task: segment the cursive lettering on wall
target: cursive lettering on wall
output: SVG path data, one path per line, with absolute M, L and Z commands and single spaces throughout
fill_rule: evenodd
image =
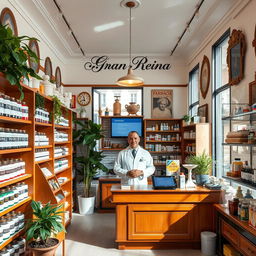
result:
M 123 70 L 128 69 L 128 65 L 127 64 L 109 63 L 109 57 L 104 55 L 105 56 L 96 56 L 92 57 L 90 61 L 86 62 L 84 65 L 85 70 L 87 70 L 95 72 L 99 72 L 103 70 Z M 167 63 L 163 64 L 159 63 L 155 60 L 153 62 L 149 62 L 148 58 L 145 56 L 137 56 L 132 59 L 132 69 L 134 70 L 138 69 L 145 70 L 170 70 L 171 66 L 171 64 Z

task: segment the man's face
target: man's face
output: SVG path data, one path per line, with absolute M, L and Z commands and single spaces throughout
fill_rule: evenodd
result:
M 128 137 L 128 141 L 129 145 L 131 148 L 135 148 L 139 145 L 140 139 L 140 137 L 136 134 L 138 133 L 131 133 Z
M 165 110 L 165 109 L 167 105 L 165 102 L 160 102 L 159 106 L 160 110 L 163 110 L 161 111 Z

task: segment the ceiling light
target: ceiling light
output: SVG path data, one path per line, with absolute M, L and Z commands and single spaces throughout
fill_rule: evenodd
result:
M 134 75 L 132 70 L 131 59 L 131 17 L 131 9 L 134 8 L 138 7 L 140 4 L 141 3 L 137 0 L 130 1 L 124 0 L 121 2 L 121 6 L 128 7 L 129 9 L 129 51 L 129 66 L 127 75 L 122 77 L 117 80 L 116 84 L 120 86 L 130 87 L 141 86 L 144 84 L 144 80 L 141 78 Z

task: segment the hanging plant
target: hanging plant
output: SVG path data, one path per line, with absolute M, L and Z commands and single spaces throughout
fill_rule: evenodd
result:
M 41 95 L 38 93 L 36 93 L 35 98 L 35 103 L 36 109 L 39 108 L 45 108 L 45 98 Z
M 54 119 L 56 123 L 59 123 L 62 116 L 62 108 L 61 110 L 62 105 L 60 100 L 59 100 L 57 96 L 52 96 L 53 102 L 53 113 Z
M 31 50 L 26 42 L 33 39 L 37 40 L 36 38 L 32 38 L 27 36 L 22 36 L 18 37 L 13 34 L 11 29 L 6 26 L 0 25 L 0 51 L 1 55 L 0 62 L 0 72 L 2 72 L 11 85 L 17 85 L 21 94 L 20 96 L 20 100 L 23 100 L 24 94 L 22 90 L 21 80 L 24 76 L 29 81 L 29 75 L 36 78 L 42 80 L 42 78 L 36 74 L 32 68 L 28 67 L 27 62 L 29 56 L 38 62 L 39 60 L 35 53 Z

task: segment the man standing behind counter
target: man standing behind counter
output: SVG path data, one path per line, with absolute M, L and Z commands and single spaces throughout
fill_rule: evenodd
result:
M 131 131 L 128 135 L 128 140 L 129 146 L 125 149 L 119 152 L 118 156 L 115 162 L 114 171 L 117 175 L 121 177 L 121 184 L 136 185 L 147 185 L 147 178 L 153 174 L 155 170 L 155 168 L 153 164 L 153 160 L 149 152 L 145 150 L 139 146 L 140 138 L 136 131 Z

